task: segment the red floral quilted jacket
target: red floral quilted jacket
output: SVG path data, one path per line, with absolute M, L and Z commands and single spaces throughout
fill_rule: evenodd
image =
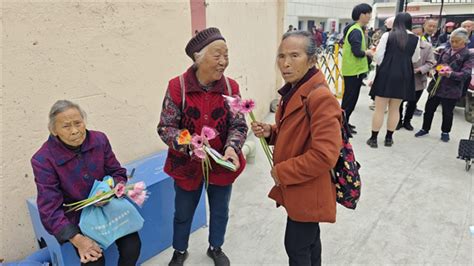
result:
M 235 172 L 230 171 L 212 162 L 212 168 L 209 178 L 211 184 L 222 186 L 232 184 L 245 167 L 245 159 L 240 151 L 246 139 L 248 128 L 244 116 L 240 114 L 232 114 L 222 94 L 227 95 L 228 91 L 224 77 L 217 81 L 206 91 L 198 82 L 194 69 L 190 67 L 184 74 L 185 100 L 184 110 L 182 110 L 182 97 L 179 76 L 169 81 L 168 88 L 163 102 L 161 115 L 157 130 L 161 138 L 169 147 L 164 170 L 167 174 L 174 178 L 179 187 L 189 191 L 199 189 L 203 180 L 203 176 L 200 158 L 189 156 L 187 147 L 177 145 L 177 137 L 182 129 L 188 129 L 191 134 L 200 134 L 202 127 L 207 126 L 217 130 L 218 136 L 209 142 L 212 147 L 223 154 L 225 149 L 229 146 L 233 147 L 239 155 L 241 167 Z M 232 95 L 239 95 L 239 87 L 235 80 L 228 78 L 232 91 Z

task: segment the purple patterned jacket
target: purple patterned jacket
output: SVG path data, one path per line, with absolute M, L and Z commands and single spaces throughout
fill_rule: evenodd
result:
M 459 51 L 453 53 L 451 48 L 442 53 L 438 59 L 438 64 L 442 64 L 449 65 L 453 71 L 448 78 L 444 77 L 441 80 L 439 88 L 436 92 L 436 96 L 443 98 L 452 99 L 457 99 L 461 98 L 462 94 L 462 89 L 464 88 L 464 84 L 472 74 L 472 69 L 474 62 L 474 54 L 470 53 L 467 46 Z
M 37 203 L 41 220 L 46 230 L 51 234 L 55 236 L 60 243 L 64 243 L 76 234 L 80 232 L 78 227 L 81 211 L 75 212 L 65 213 L 65 209 L 62 207 L 63 203 L 70 203 L 87 198 L 95 180 L 102 180 L 104 176 L 109 175 L 114 178 L 115 183 L 122 182 L 127 182 L 126 169 L 122 167 L 115 157 L 108 139 L 105 134 L 101 132 L 88 130 L 86 138 L 79 151 L 76 152 L 67 148 L 57 137 L 50 135 L 49 138 L 34 155 L 31 160 L 38 193 L 37 198 Z

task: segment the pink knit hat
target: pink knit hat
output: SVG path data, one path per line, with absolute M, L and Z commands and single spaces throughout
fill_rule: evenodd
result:
M 455 26 L 454 22 L 447 22 L 445 25 L 445 27 L 454 27 Z

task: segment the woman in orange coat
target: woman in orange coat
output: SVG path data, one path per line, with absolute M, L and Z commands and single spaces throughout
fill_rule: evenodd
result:
M 276 124 L 272 125 L 256 122 L 252 123 L 252 129 L 257 137 L 266 137 L 271 145 L 275 145 L 274 150 L 274 166 L 271 171 L 271 175 L 275 181 L 275 185 L 270 192 L 269 197 L 275 200 L 278 206 L 284 206 L 288 214 L 285 236 L 285 248 L 288 255 L 290 265 L 321 265 L 321 247 L 319 222 L 335 222 L 336 216 L 336 202 L 335 187 L 331 180 L 330 171 L 336 164 L 342 144 L 341 129 L 341 110 L 338 102 L 329 89 L 322 72 L 315 68 L 316 59 L 316 46 L 309 33 L 301 31 L 295 31 L 284 34 L 278 50 L 278 66 L 286 83 L 279 91 L 282 97 L 276 115 Z

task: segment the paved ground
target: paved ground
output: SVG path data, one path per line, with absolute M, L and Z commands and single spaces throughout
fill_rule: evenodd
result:
M 465 163 L 456 158 L 459 139 L 468 137 L 471 125 L 463 119 L 463 109 L 455 109 L 455 119 L 450 143 L 444 143 L 439 140 L 441 115 L 440 110 L 436 113 L 430 136 L 415 139 L 412 132 L 402 130 L 395 133 L 393 148 L 387 148 L 382 145 L 377 149 L 371 149 L 364 143 L 370 134 L 370 126 L 372 114 L 368 107 L 369 101 L 367 88 L 363 88 L 359 102 L 351 120 L 359 132 L 352 141 L 356 155 L 362 166 L 361 171 L 363 186 L 362 197 L 356 212 L 338 206 L 337 222 L 333 224 L 322 224 L 323 264 L 356 265 L 408 264 L 473 265 L 474 238 L 469 231 L 469 225 L 473 225 L 473 169 L 469 172 L 464 171 Z M 263 152 L 258 145 L 256 161 L 248 166 L 244 173 L 235 184 L 232 197 L 230 217 L 224 250 L 228 255 L 233 265 L 287 265 L 287 259 L 283 244 L 283 237 L 287 213 L 282 208 L 276 209 L 273 201 L 266 197 L 272 183 Z M 206 256 L 208 229 L 203 228 L 191 235 L 189 252 L 190 256 L 185 265 L 212 265 L 212 261 Z M 167 265 L 172 253 L 171 247 L 143 265 Z M 416 130 L 421 127 L 422 117 L 416 117 L 412 120 Z M 426 93 L 420 102 L 419 107 L 424 107 Z M 271 113 L 267 119 L 273 119 Z

